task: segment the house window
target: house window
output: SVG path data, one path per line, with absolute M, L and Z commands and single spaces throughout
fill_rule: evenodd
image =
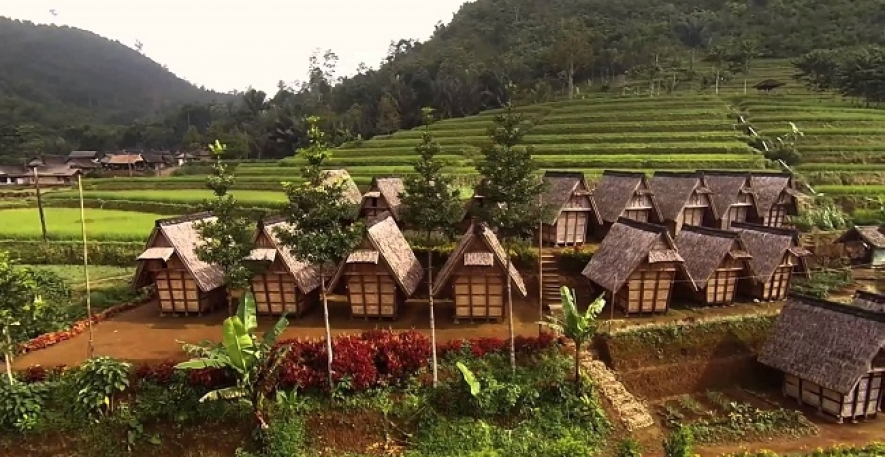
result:
M 720 270 L 715 273 L 713 277 L 709 281 L 707 285 L 707 303 L 716 303 L 727 304 L 732 302 L 735 292 L 735 286 L 739 270 Z
M 748 206 L 732 206 L 728 212 L 728 216 L 726 219 L 726 224 L 725 229 L 731 229 L 731 222 L 746 222 L 748 214 L 749 208 Z
M 686 208 L 684 211 L 683 224 L 686 225 L 699 226 L 703 225 L 704 212 L 704 208 Z
M 771 207 L 768 216 L 766 220 L 766 225 L 772 227 L 782 227 L 785 222 L 787 213 L 787 209 L 785 205 L 778 204 Z
M 648 222 L 649 211 L 645 209 L 640 209 L 638 210 L 626 210 L 624 213 L 624 217 L 630 219 L 641 222 Z
M 777 268 L 768 284 L 766 285 L 767 293 L 765 293 L 763 298 L 767 300 L 781 300 L 785 298 L 787 294 L 792 273 L 793 267 L 792 265 L 784 265 Z

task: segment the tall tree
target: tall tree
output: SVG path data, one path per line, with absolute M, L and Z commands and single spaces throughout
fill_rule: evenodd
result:
M 42 311 L 42 301 L 39 296 L 39 285 L 31 270 L 21 268 L 16 266 L 6 251 L 0 251 L 0 327 L 2 327 L 2 339 L 0 345 L 3 349 L 7 375 L 9 383 L 14 383 L 12 372 L 12 358 L 16 349 L 15 344 L 27 337 L 28 333 L 34 331 L 33 323 Z
M 476 167 L 482 179 L 477 188 L 477 193 L 483 196 L 483 205 L 478 208 L 478 218 L 493 228 L 502 239 L 507 253 L 507 274 L 506 287 L 511 366 L 514 371 L 516 366 L 515 354 L 512 294 L 512 281 L 509 272 L 511 265 L 510 247 L 515 240 L 529 238 L 542 219 L 545 210 L 540 203 L 540 196 L 544 188 L 543 183 L 535 173 L 538 169 L 530 149 L 518 146 L 526 132 L 520 126 L 523 117 L 514 111 L 512 105 L 508 105 L 505 112 L 494 117 L 494 125 L 487 130 L 493 143 L 482 148 L 483 159 L 477 163 Z
M 189 125 L 182 139 L 182 143 L 185 149 L 189 151 L 193 151 L 199 149 L 202 142 L 202 138 L 198 130 L 194 125 Z
M 403 217 L 406 226 L 426 234 L 427 245 L 428 291 L 432 352 L 433 385 L 437 386 L 438 374 L 433 291 L 433 254 L 430 248 L 433 232 L 450 235 L 461 214 L 461 207 L 458 189 L 453 189 L 453 177 L 442 174 L 443 163 L 435 159 L 440 151 L 439 143 L 434 140 L 430 128 L 433 121 L 432 109 L 424 107 L 424 129 L 421 142 L 416 148 L 419 157 L 414 166 L 416 174 L 408 176 L 405 181 L 405 190 L 402 200 L 404 206 Z
M 591 32 L 580 19 L 571 18 L 562 21 L 555 41 L 550 51 L 551 62 L 565 76 L 569 98 L 573 98 L 575 94 L 575 79 L 576 73 L 588 67 L 592 63 L 594 47 L 594 39 Z
M 706 60 L 713 63 L 713 71 L 715 79 L 715 92 L 718 96 L 719 92 L 720 82 L 723 77 L 724 68 L 731 54 L 727 46 L 725 45 L 719 44 L 710 47 L 707 55 Z
M 736 66 L 738 71 L 743 75 L 744 79 L 743 83 L 744 94 L 747 94 L 747 80 L 753 60 L 758 56 L 757 42 L 751 39 L 743 39 L 737 45 L 734 54 L 732 57 L 733 62 Z
M 252 251 L 252 239 L 253 223 L 237 211 L 235 197 L 229 191 L 235 181 L 234 175 L 229 172 L 228 167 L 222 160 L 226 150 L 226 146 L 217 141 L 208 146 L 216 159 L 212 167 L 214 173 L 207 178 L 207 187 L 212 190 L 215 198 L 205 201 L 204 208 L 215 216 L 215 220 L 199 222 L 196 228 L 202 243 L 195 248 L 198 258 L 203 261 L 221 267 L 224 273 L 224 281 L 229 315 L 234 311 L 233 290 L 240 291 L 247 287 L 251 278 L 251 271 L 248 267 L 246 261 Z
M 378 131 L 382 133 L 387 134 L 397 131 L 400 127 L 401 123 L 401 119 L 396 100 L 389 94 L 385 94 L 381 99 L 379 103 L 378 125 L 377 126 Z
M 336 264 L 355 247 L 362 237 L 365 229 L 361 223 L 347 223 L 354 213 L 355 208 L 344 199 L 344 182 L 329 180 L 321 167 L 330 155 L 324 139 L 324 135 L 319 126 L 319 117 L 308 117 L 310 145 L 299 152 L 308 164 L 301 169 L 305 183 L 283 183 L 289 201 L 284 213 L 290 226 L 278 229 L 278 235 L 283 243 L 298 260 L 320 266 L 320 290 L 324 314 L 328 368 L 328 380 L 330 388 L 334 386 L 332 374 L 333 352 L 326 283 L 326 269 Z

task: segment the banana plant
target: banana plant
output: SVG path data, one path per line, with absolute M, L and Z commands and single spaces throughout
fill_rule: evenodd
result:
M 577 309 L 574 291 L 564 286 L 560 290 L 561 294 L 563 313 L 562 317 L 548 316 L 548 320 L 539 323 L 563 335 L 574 342 L 575 346 L 574 370 L 576 390 L 580 395 L 581 390 L 580 361 L 581 347 L 587 342 L 593 338 L 597 330 L 598 324 L 596 317 L 600 314 L 606 303 L 603 294 L 596 298 L 588 307 L 585 313 L 581 314 Z
M 255 334 L 257 327 L 256 306 L 252 293 L 248 292 L 241 298 L 236 314 L 224 320 L 222 330 L 222 343 L 215 345 L 204 344 L 198 345 L 183 344 L 183 351 L 199 357 L 176 365 L 177 370 L 194 370 L 212 368 L 227 370 L 235 375 L 237 381 L 235 386 L 213 390 L 205 394 L 199 401 L 240 401 L 250 405 L 259 424 L 263 429 L 267 429 L 267 415 L 266 406 L 282 361 L 286 356 L 287 347 L 275 349 L 274 345 L 289 323 L 284 314 L 272 329 L 268 331 L 260 338 Z

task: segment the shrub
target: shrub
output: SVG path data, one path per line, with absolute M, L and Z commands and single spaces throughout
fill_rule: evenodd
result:
M 664 453 L 665 457 L 692 457 L 693 453 L 692 449 L 694 440 L 691 430 L 687 427 L 680 426 L 668 435 L 663 444 Z
M 155 365 L 144 364 L 137 367 L 135 371 L 135 378 L 140 381 L 144 382 L 148 382 L 163 386 L 170 384 L 174 380 L 175 374 L 174 368 L 176 363 L 170 360 L 168 360 Z
M 48 391 L 42 383 L 27 384 L 23 383 L 9 383 L 5 378 L 0 383 L 0 426 L 21 431 L 29 430 L 36 426 L 44 407 Z
M 77 389 L 79 406 L 91 415 L 105 415 L 114 411 L 116 404 L 116 397 L 129 387 L 129 372 L 131 367 L 129 363 L 119 361 L 106 357 L 100 357 L 86 360 L 76 372 L 74 381 Z
M 281 413 L 274 415 L 274 420 L 269 423 L 269 427 L 263 434 L 264 454 L 267 457 L 292 457 L 302 455 L 306 446 L 307 436 L 307 431 L 303 418 L 289 411 L 285 411 Z
M 641 448 L 639 444 L 635 439 L 631 438 L 627 438 L 619 442 L 615 452 L 615 457 L 641 457 L 642 455 Z
M 574 274 L 579 274 L 584 269 L 591 259 L 597 247 L 594 245 L 577 248 L 567 249 L 562 249 L 559 254 L 558 265 L 562 271 Z
M 52 241 L 48 242 L 20 240 L 13 241 L 7 240 L 0 240 L 0 250 L 8 251 L 11 258 L 15 258 L 19 263 L 40 265 L 47 264 L 82 264 L 83 247 L 81 242 L 67 241 Z M 92 242 L 87 244 L 90 265 L 106 265 L 128 267 L 132 265 L 133 261 L 144 249 L 144 242 Z

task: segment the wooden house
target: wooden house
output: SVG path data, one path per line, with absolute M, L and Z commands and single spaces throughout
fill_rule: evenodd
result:
M 103 157 L 101 163 L 107 168 L 113 170 L 141 170 L 145 169 L 145 161 L 141 154 L 135 153 L 125 153 L 114 154 Z M 103 160 L 107 157 L 107 161 Z
M 683 267 L 683 259 L 678 252 L 675 243 L 665 226 L 645 223 L 621 217 L 611 228 L 582 274 L 589 279 L 595 287 L 606 292 L 611 303 L 624 311 L 627 315 L 661 313 L 668 311 L 674 281 L 678 271 L 688 276 Z
M 744 284 L 744 293 L 750 297 L 762 301 L 776 301 L 785 299 L 790 288 L 790 282 L 796 272 L 805 270 L 803 258 L 811 253 L 800 246 L 797 231 L 783 228 L 768 227 L 760 225 L 734 222 L 731 226 L 733 230 L 738 232 L 751 258 L 749 260 L 750 274 Z
M 684 260 L 684 265 L 689 277 L 676 289 L 686 291 L 696 302 L 706 305 L 723 305 L 733 303 L 736 294 L 739 278 L 747 275 L 750 270 L 749 263 L 750 256 L 742 240 L 737 232 L 694 226 L 685 226 L 675 240 L 677 250 Z M 692 287 L 687 287 L 690 280 Z
M 435 279 L 433 295 L 451 297 L 455 305 L 455 320 L 464 319 L 480 319 L 501 320 L 505 315 L 507 273 L 510 277 L 512 294 L 517 294 L 523 297 L 527 297 L 527 290 L 523 279 L 515 266 L 511 264 L 508 273 L 506 252 L 496 236 L 489 227 L 481 223 L 473 223 L 464 234 Z
M 788 173 L 753 173 L 751 177 L 751 187 L 755 195 L 756 209 L 759 216 L 759 220 L 763 225 L 775 227 L 783 227 L 787 221 L 787 216 L 798 215 L 798 200 L 802 195 L 799 191 L 795 190 L 792 175 Z
M 324 170 L 325 178 L 324 184 L 329 185 L 337 182 L 343 186 L 343 195 L 346 202 L 358 207 L 362 200 L 362 193 L 347 171 L 342 169 L 336 170 Z
M 706 186 L 702 175 L 698 173 L 670 172 L 656 172 L 650 182 L 650 186 L 659 207 L 664 223 L 673 235 L 678 234 L 684 225 L 695 226 L 713 225 L 718 218 L 712 200 L 712 193 Z
M 854 226 L 837 239 L 834 243 L 842 244 L 844 254 L 855 264 L 869 265 L 875 267 L 879 267 L 885 264 L 885 226 Z
M 386 213 L 390 215 L 399 223 L 401 222 L 401 195 L 406 191 L 402 178 L 388 177 L 390 178 L 373 178 L 369 191 L 363 195 L 360 210 L 359 218 L 365 218 L 371 221 Z
M 602 224 L 593 196 L 583 174 L 579 172 L 549 171 L 544 173 L 545 192 L 542 198 L 542 202 L 550 210 L 542 228 L 542 236 L 544 243 L 552 245 L 581 245 L 586 241 L 587 233 Z
M 371 223 L 363 240 L 338 266 L 328 286 L 328 290 L 334 290 L 337 284 L 343 281 L 346 286 L 352 317 L 395 317 L 402 302 L 413 295 L 424 276 L 424 271 L 392 216 L 388 215 Z
M 845 418 L 855 422 L 861 418 L 875 417 L 882 408 L 885 373 L 885 312 L 867 310 L 805 297 L 792 296 L 788 299 L 759 355 L 759 361 L 782 372 L 784 376 L 782 390 L 783 394 L 815 408 L 820 412 L 836 418 L 840 424 Z
M 273 218 L 260 221 L 254 239 L 254 247 L 250 260 L 260 265 L 251 281 L 251 286 L 258 314 L 277 315 L 287 313 L 292 316 L 301 316 L 316 304 L 320 285 L 320 267 L 296 259 L 288 248 L 281 243 L 277 230 L 288 226 L 282 218 Z
M 201 261 L 197 257 L 195 249 L 200 242 L 196 224 L 216 219 L 206 212 L 177 218 L 158 220 L 148 240 L 145 251 L 137 258 L 137 266 L 134 282 L 136 289 L 155 284 L 161 314 L 168 313 L 201 314 L 225 303 L 225 293 L 223 285 L 223 272 L 220 268 Z
M 857 290 L 853 296 L 852 305 L 857 306 L 865 310 L 885 313 L 885 295 L 859 290 Z
M 711 226 L 726 230 L 730 229 L 733 222 L 757 222 L 759 219 L 756 207 L 756 198 L 751 185 L 751 177 L 749 173 L 743 172 L 719 171 L 702 171 L 702 176 L 707 187 L 712 193 L 712 201 L 715 212 L 718 219 Z
M 612 171 L 606 170 L 603 174 L 593 192 L 603 225 L 595 235 L 601 239 L 609 227 L 621 217 L 638 221 L 658 224 L 663 222 L 656 198 L 649 185 L 649 181 L 643 173 Z

